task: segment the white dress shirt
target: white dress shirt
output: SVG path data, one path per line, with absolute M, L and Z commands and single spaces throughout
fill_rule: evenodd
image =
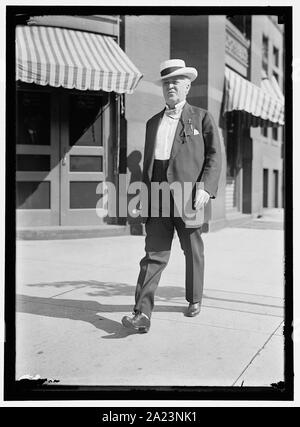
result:
M 170 110 L 168 106 L 166 106 L 166 110 L 164 115 L 162 118 L 157 132 L 155 144 L 154 159 L 159 160 L 166 160 L 170 158 L 171 151 L 176 130 L 184 105 L 186 101 L 185 100 L 175 105 L 175 108 Z M 168 111 L 172 111 L 172 118 L 167 115 Z

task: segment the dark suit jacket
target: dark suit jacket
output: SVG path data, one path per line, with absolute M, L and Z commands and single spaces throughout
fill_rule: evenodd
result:
M 198 107 L 192 106 L 186 102 L 183 109 L 181 117 L 178 123 L 172 147 L 167 173 L 167 177 L 169 184 L 176 182 L 182 183 L 187 182 L 192 183 L 193 192 L 188 196 L 189 204 L 194 197 L 196 188 L 195 184 L 202 181 L 202 188 L 208 192 L 212 199 L 216 197 L 221 168 L 221 156 L 219 135 L 217 127 L 211 114 L 207 111 Z M 147 185 L 149 194 L 153 167 L 155 143 L 158 127 L 165 111 L 163 110 L 154 116 L 147 122 L 143 164 L 143 174 L 142 181 Z M 210 217 L 210 203 L 205 207 L 204 219 L 200 220 L 201 224 L 195 222 L 194 226 L 198 226 L 207 223 Z M 189 218 L 183 213 L 181 216 L 185 223 L 187 224 Z M 185 210 L 190 214 L 190 210 Z

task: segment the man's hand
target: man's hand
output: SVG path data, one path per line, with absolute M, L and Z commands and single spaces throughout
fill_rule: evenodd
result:
M 196 192 L 195 201 L 195 209 L 198 210 L 199 210 L 209 201 L 210 197 L 209 193 L 202 189 L 198 189 Z

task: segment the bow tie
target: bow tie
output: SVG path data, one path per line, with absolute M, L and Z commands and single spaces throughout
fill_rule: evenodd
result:
M 172 109 L 167 109 L 165 110 L 165 114 L 169 117 L 173 119 L 178 119 L 180 117 L 182 110 L 181 108 L 177 108 Z

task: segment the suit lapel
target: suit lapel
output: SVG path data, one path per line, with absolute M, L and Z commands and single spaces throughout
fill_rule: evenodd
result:
M 191 117 L 193 113 L 192 110 L 191 106 L 186 102 L 183 108 L 182 114 L 177 126 L 174 138 L 171 152 L 170 159 L 171 160 L 175 157 L 179 149 L 184 141 L 184 123 L 186 123 Z
M 149 125 L 147 140 L 147 148 L 146 161 L 149 178 L 151 180 L 153 166 L 154 158 L 154 151 L 157 132 L 159 125 L 164 113 L 163 109 Z
M 163 109 L 153 120 L 149 125 L 147 139 L 146 144 L 147 142 L 146 160 L 146 166 L 149 178 L 151 181 L 154 158 L 154 151 L 157 132 L 159 125 L 164 113 L 165 109 Z M 174 138 L 170 156 L 171 161 L 176 155 L 178 151 L 184 140 L 184 123 L 188 122 L 191 118 L 193 114 L 193 110 L 191 106 L 186 102 L 183 109 L 182 114 L 177 126 Z

